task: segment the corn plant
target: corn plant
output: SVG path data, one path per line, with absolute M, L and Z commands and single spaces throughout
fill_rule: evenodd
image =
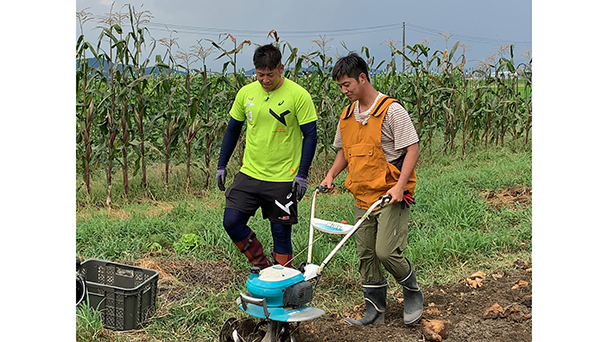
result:
M 196 60 L 202 63 L 202 67 L 199 71 L 195 69 L 197 75 L 202 75 L 202 85 L 205 113 L 207 122 L 210 118 L 209 97 L 209 90 L 211 83 L 208 78 L 208 74 L 206 62 L 206 58 L 210 55 L 214 48 L 207 48 L 203 47 L 200 39 L 195 46 L 191 47 L 191 51 L 194 56 Z
M 532 62 L 530 54 L 525 52 L 523 56 L 528 58 L 528 63 L 522 63 L 518 66 L 518 70 L 521 70 L 521 76 L 524 81 L 524 86 L 522 99 L 521 104 L 522 112 L 525 119 L 524 128 L 524 139 L 523 143 L 525 148 L 527 145 L 532 124 L 532 98 L 531 94 L 532 84 L 532 73 L 531 62 Z
M 332 62 L 332 57 L 327 55 L 328 50 L 329 48 L 328 44 L 334 39 L 332 38 L 326 40 L 324 36 L 316 40 L 311 41 L 319 46 L 320 50 L 316 56 L 320 59 L 321 63 L 319 63 L 313 60 L 311 61 L 312 65 L 316 67 L 320 71 L 323 76 L 326 72 L 329 66 Z
M 237 65 L 237 54 L 242 50 L 245 45 L 251 45 L 251 41 L 247 40 L 243 40 L 240 44 L 237 45 L 237 40 L 232 34 L 228 33 L 223 33 L 219 35 L 219 43 L 212 40 L 207 40 L 211 42 L 214 47 L 223 52 L 216 59 L 216 60 L 221 58 L 225 56 L 229 58 L 229 61 L 225 62 L 223 66 L 222 73 L 225 73 L 229 65 L 233 65 L 233 72 L 235 85 L 235 89 L 239 89 L 240 87 L 238 80 Z M 227 39 L 230 39 L 234 45 L 233 49 L 228 51 L 222 47 L 222 46 Z
M 200 127 L 199 136 L 199 151 L 202 153 L 203 163 L 196 163 L 196 166 L 203 171 L 205 178 L 205 188 L 209 188 L 210 184 L 210 178 L 214 170 L 214 166 L 212 160 L 213 153 L 219 149 L 222 137 L 228 121 L 226 114 L 229 110 L 230 101 L 228 99 L 226 90 L 222 90 L 214 94 L 210 100 L 209 105 L 214 111 L 210 119 L 206 120 Z
M 298 74 L 300 73 L 302 65 L 302 60 L 298 56 L 298 51 L 299 51 L 297 47 L 292 47 L 292 45 L 285 41 L 280 42 L 280 46 L 282 46 L 282 56 L 287 56 L 285 66 L 284 76 L 293 80 L 297 83 Z M 269 35 L 274 32 L 276 41 L 280 38 L 276 35 L 276 31 L 273 30 Z M 292 63 L 294 63 L 293 70 L 291 67 Z M 290 52 L 286 55 L 286 49 Z
M 404 85 L 400 82 L 399 78 L 400 74 L 397 73 L 396 55 L 403 53 L 395 47 L 395 41 L 391 40 L 386 40 L 381 43 L 381 45 L 388 45 L 390 49 L 391 54 L 390 59 L 386 64 L 385 69 L 383 75 L 384 76 L 380 78 L 381 82 L 375 86 L 382 92 L 388 94 L 396 94 L 400 91 L 394 87 L 396 86 L 400 87 Z
M 200 138 L 200 146 L 199 150 L 203 152 L 204 164 L 195 163 L 195 165 L 202 170 L 205 176 L 205 188 L 209 187 L 210 178 L 212 171 L 211 160 L 215 145 L 219 139 L 221 139 L 222 128 L 226 126 L 227 120 L 216 118 L 219 114 L 214 116 L 214 120 L 212 120 L 211 112 L 211 108 L 218 108 L 221 115 L 228 111 L 228 107 L 222 107 L 220 103 L 227 103 L 226 90 L 212 89 L 213 86 L 218 84 L 218 82 L 213 82 L 209 79 L 207 70 L 206 59 L 213 51 L 213 47 L 209 48 L 204 48 L 199 40 L 197 46 L 192 46 L 192 51 L 197 60 L 202 63 L 202 69 L 196 71 L 196 75 L 202 75 L 202 80 L 199 79 L 197 101 L 202 105 L 205 115 L 200 117 L 196 125 L 197 132 L 201 131 Z
M 433 137 L 433 133 L 437 127 L 433 114 L 435 109 L 436 95 L 431 92 L 433 77 L 430 70 L 432 63 L 438 61 L 438 50 L 429 56 L 430 49 L 425 45 L 420 43 L 412 46 L 406 46 L 407 52 L 413 56 L 413 58 L 403 54 L 408 66 L 407 69 L 409 72 L 403 99 L 410 104 L 411 114 L 412 120 L 417 121 L 417 130 L 420 140 L 427 143 L 430 158 L 432 155 L 432 147 L 431 142 Z
M 94 99 L 91 93 L 91 84 L 96 76 L 92 67 L 88 63 L 86 53 L 89 50 L 98 61 L 99 59 L 94 48 L 89 43 L 84 40 L 83 28 L 84 24 L 92 19 L 91 14 L 85 10 L 77 12 L 77 19 L 79 23 L 81 33 L 77 41 L 76 50 L 77 52 L 76 57 L 78 65 L 76 74 L 77 94 L 77 100 L 79 97 L 83 99 L 77 102 L 77 119 L 81 123 L 77 137 L 77 143 L 80 142 L 77 146 L 82 146 L 82 157 L 83 179 L 85 186 L 87 198 L 89 198 L 91 191 L 90 185 L 91 173 L 91 160 L 92 156 L 91 135 L 92 126 L 95 119 L 94 114 L 95 110 Z
M 189 192 L 191 181 L 190 171 L 191 163 L 191 150 L 192 142 L 195 138 L 200 128 L 201 119 L 198 113 L 200 105 L 200 100 L 197 96 L 192 102 L 192 84 L 190 63 L 195 56 L 195 54 L 191 52 L 180 51 L 176 56 L 176 58 L 184 63 L 183 65 L 177 65 L 186 71 L 185 82 L 185 90 L 186 98 L 185 103 L 181 106 L 180 111 L 185 112 L 185 123 L 186 127 L 183 131 L 183 135 L 186 152 L 186 184 L 185 186 L 186 192 Z
M 124 197 L 128 196 L 129 183 L 128 170 L 128 148 L 130 145 L 131 133 L 130 135 L 132 117 L 131 112 L 132 113 L 130 99 L 132 94 L 131 89 L 128 85 L 132 79 L 133 67 L 129 64 L 128 45 L 128 35 L 124 42 L 124 47 L 125 51 L 121 55 L 121 71 L 117 71 L 119 86 L 118 100 L 122 108 L 120 112 L 120 126 L 121 134 L 120 138 L 122 158 L 123 182 Z
M 238 90 L 244 85 L 256 80 L 237 68 L 237 54 L 252 41 L 244 40 L 239 44 L 233 35 L 223 34 L 208 48 L 202 46 L 202 39 L 187 52 L 180 49 L 172 30 L 167 38 L 155 40 L 144 26 L 152 17 L 148 11 L 136 11 L 130 5 L 127 11 L 114 11 L 113 6 L 98 27 L 100 34 L 96 44 L 87 43 L 81 33 L 76 42 L 77 73 L 76 113 L 78 171 L 88 199 L 91 193 L 91 177 L 99 167 L 105 171 L 105 206 L 112 206 L 112 179 L 116 162 L 122 166 L 123 196 L 129 196 L 130 179 L 141 170 L 144 193 L 154 195 L 148 187 L 147 164 L 156 161 L 164 164 L 163 180 L 165 191 L 169 188 L 169 164 L 185 162 L 186 168 L 185 192 L 192 190 L 192 165 L 203 173 L 205 188 L 209 188 L 215 161 L 232 102 Z M 463 155 L 470 145 L 478 143 L 504 145 L 508 137 L 523 140 L 523 149 L 528 145 L 532 122 L 531 83 L 531 60 L 515 67 L 513 63 L 513 46 L 500 47 L 496 55 L 490 56 L 471 73 L 465 70 L 467 47 L 458 43 L 448 46 L 450 35 L 445 34 L 446 47 L 432 52 L 425 41 L 400 50 L 392 41 L 382 42 L 391 49 L 390 59 L 376 62 L 366 46 L 361 47 L 360 54 L 367 59 L 372 81 L 376 89 L 399 100 L 409 112 L 421 142 L 433 157 L 431 143 L 442 135 L 444 153 L 454 152 L 458 140 Z M 333 141 L 340 113 L 348 102 L 330 77 L 334 57 L 329 55 L 331 38 L 322 37 L 314 42 L 319 49 L 304 54 L 296 47 L 279 39 L 278 33 L 272 29 L 267 36 L 283 51 L 286 68 L 284 76 L 303 86 L 310 93 L 318 115 L 318 144 L 316 156 L 322 155 L 330 162 L 334 153 Z M 212 74 L 207 71 L 206 59 L 214 49 L 219 51 L 217 59 L 226 59 L 221 72 Z M 91 18 L 90 12 L 82 11 L 76 14 L 80 31 Z M 246 131 L 244 129 L 235 152 L 241 162 Z M 398 72 L 396 59 L 400 54 L 407 63 L 406 72 Z M 159 55 L 152 61 L 157 42 L 166 48 L 164 56 Z M 504 76 L 517 73 L 519 82 Z M 96 65 L 88 62 L 87 57 L 93 57 Z M 221 47 L 226 43 L 234 45 L 227 49 Z M 146 56 L 142 55 L 145 48 L 151 52 Z
M 177 38 L 171 37 L 174 31 L 170 31 L 169 37 L 163 38 L 159 40 L 161 44 L 167 48 L 165 56 L 169 64 L 166 64 L 161 57 L 157 54 L 156 65 L 160 71 L 160 76 L 155 87 L 157 100 L 160 106 L 157 118 L 161 119 L 161 124 L 163 128 L 162 136 L 163 150 L 165 161 L 164 183 L 166 192 L 169 186 L 169 169 L 171 157 L 173 150 L 177 145 L 178 141 L 184 122 L 182 119 L 181 113 L 175 103 L 174 98 L 177 93 L 180 86 L 180 82 L 175 74 L 176 63 L 172 50 L 174 45 L 178 47 Z
M 133 175 L 137 173 L 141 164 L 142 176 L 142 187 L 147 190 L 147 179 L 145 143 L 144 120 L 147 116 L 150 100 L 147 94 L 149 84 L 150 74 L 146 74 L 146 70 L 150 61 L 150 57 L 155 49 L 155 42 L 150 48 L 148 56 L 144 58 L 141 53 L 146 45 L 146 34 L 149 31 L 143 26 L 151 20 L 152 16 L 149 11 L 135 11 L 132 6 L 129 6 L 129 15 L 130 31 L 128 35 L 131 39 L 132 48 L 128 52 L 127 65 L 130 65 L 131 77 L 131 81 L 128 85 L 129 91 L 129 99 L 125 100 L 134 102 L 131 108 L 132 119 L 136 129 L 133 129 L 138 137 L 139 141 L 135 140 L 123 139 L 123 148 L 126 153 L 126 145 L 139 145 L 139 152 Z M 128 179 L 125 166 L 124 180 L 125 188 L 125 195 L 128 190 Z M 124 164 L 127 165 L 126 155 L 123 155 L 124 159 Z
M 104 97 L 109 97 L 109 102 L 102 109 L 105 113 L 104 121 L 101 124 L 101 130 L 104 135 L 104 139 L 106 143 L 107 155 L 107 167 L 106 180 L 107 184 L 106 199 L 106 206 L 111 208 L 112 175 L 116 141 L 119 131 L 118 121 L 120 120 L 120 113 L 117 107 L 118 103 L 116 94 L 119 90 L 117 83 L 120 79 L 120 73 L 117 68 L 118 61 L 122 60 L 125 52 L 125 41 L 119 37 L 122 35 L 121 21 L 124 19 L 124 14 L 117 12 L 113 12 L 113 4 L 109 14 L 101 20 L 101 23 L 106 25 L 100 27 L 102 31 L 98 41 L 97 50 L 104 52 L 99 55 L 103 61 L 109 65 L 108 75 L 104 79 L 106 85 L 105 90 L 110 94 L 105 94 Z M 105 37 L 109 46 L 107 51 L 103 50 L 102 45 Z
M 458 115 L 461 109 L 459 105 L 461 101 L 461 96 L 457 96 L 458 86 L 459 88 L 458 82 L 461 82 L 461 77 L 464 76 L 460 74 L 458 68 L 452 63 L 452 59 L 460 43 L 456 42 L 448 53 L 447 46 L 444 51 L 441 63 L 438 67 L 442 71 L 439 75 L 440 85 L 447 96 L 447 101 L 442 102 L 445 115 L 444 148 L 447 152 L 448 148 L 453 151 L 454 149 L 455 138 L 458 127 L 459 116 Z M 450 36 L 445 36 L 446 46 Z

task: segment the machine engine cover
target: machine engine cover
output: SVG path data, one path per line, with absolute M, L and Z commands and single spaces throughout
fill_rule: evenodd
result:
M 280 265 L 276 265 L 260 271 L 252 271 L 246 285 L 249 295 L 242 294 L 237 300 L 237 304 L 241 310 L 254 317 L 282 322 L 298 322 L 310 320 L 319 317 L 325 313 L 323 310 L 304 305 L 312 300 L 313 294 L 313 289 L 312 284 L 304 279 L 304 275 L 300 272 L 292 268 L 286 268 Z
M 259 298 L 265 298 L 268 307 L 285 307 L 284 296 L 285 290 L 292 286 L 304 281 L 304 277 L 301 272 L 291 268 L 286 268 L 280 265 L 276 265 L 262 270 L 259 274 L 251 273 L 246 285 L 248 290 L 252 297 Z
M 302 306 L 311 301 L 313 297 L 313 289 L 312 284 L 308 281 L 302 281 L 291 286 L 285 289 L 283 297 L 283 302 L 285 306 L 297 308 Z

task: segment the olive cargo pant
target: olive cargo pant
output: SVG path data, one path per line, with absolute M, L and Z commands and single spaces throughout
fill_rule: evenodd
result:
M 378 283 L 386 279 L 381 265 L 398 280 L 407 275 L 410 267 L 402 253 L 407 245 L 408 229 L 408 224 L 410 209 L 406 207 L 403 209 L 400 202 L 373 211 L 361 225 L 355 234 L 358 255 L 360 259 L 359 271 L 364 283 Z M 365 214 L 366 210 L 355 207 L 355 216 L 356 222 Z

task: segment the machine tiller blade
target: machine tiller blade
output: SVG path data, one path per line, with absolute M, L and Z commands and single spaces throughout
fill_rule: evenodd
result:
M 221 329 L 219 335 L 219 342 L 246 342 L 252 340 L 253 337 L 259 337 L 258 330 L 259 324 L 256 324 L 253 319 L 248 318 L 240 319 L 233 318 L 229 318 L 224 324 Z

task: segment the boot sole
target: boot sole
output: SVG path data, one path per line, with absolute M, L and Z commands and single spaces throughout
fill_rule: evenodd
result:
M 408 326 L 417 324 L 421 321 L 422 317 L 422 313 L 419 317 L 412 321 L 408 322 L 407 322 L 404 320 L 405 325 L 409 325 Z
M 359 320 L 354 320 L 349 318 L 345 318 L 344 321 L 350 325 L 364 326 L 371 325 L 381 325 L 385 323 L 384 320 L 385 319 L 378 320 L 372 323 L 367 324 L 363 324 L 358 321 Z

